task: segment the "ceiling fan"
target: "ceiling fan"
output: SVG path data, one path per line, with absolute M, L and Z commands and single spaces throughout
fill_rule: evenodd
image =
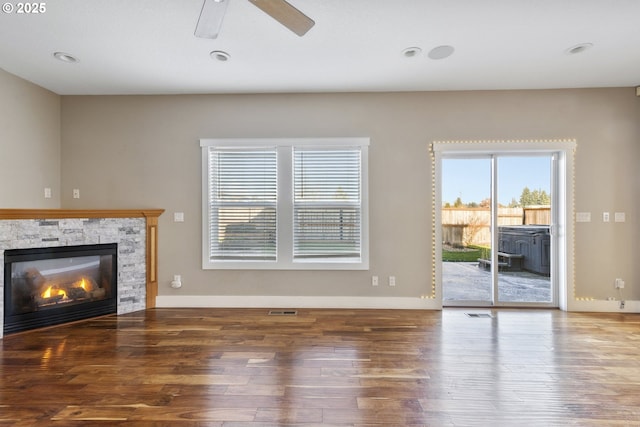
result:
M 299 36 L 303 36 L 314 26 L 315 22 L 285 0 L 248 0 L 253 4 L 269 15 L 290 30 Z M 219 33 L 229 0 L 204 0 L 200 16 L 195 31 L 195 37 L 215 39 Z

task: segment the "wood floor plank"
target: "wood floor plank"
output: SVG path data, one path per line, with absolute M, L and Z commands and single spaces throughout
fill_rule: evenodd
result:
M 298 310 L 297 316 L 269 316 L 264 309 L 156 309 L 6 336 L 0 342 L 0 427 L 16 426 L 213 427 L 330 426 L 340 427 L 495 426 L 531 425 L 640 426 L 640 314 L 567 313 L 554 310 L 491 310 L 492 318 L 469 318 L 461 308 L 441 311 L 383 310 Z

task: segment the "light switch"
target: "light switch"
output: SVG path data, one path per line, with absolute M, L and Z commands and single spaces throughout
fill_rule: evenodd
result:
M 603 212 L 602 217 L 603 222 L 610 222 L 610 213 L 608 212 Z
M 52 192 L 51 188 L 47 188 L 49 187 L 45 188 L 44 189 L 44 197 L 48 199 L 52 197 Z
M 184 213 L 182 212 L 174 212 L 174 222 L 184 222 Z
M 626 216 L 624 212 L 615 212 L 614 217 L 614 221 L 617 222 L 625 222 L 626 220 Z
M 577 212 L 576 215 L 576 222 L 591 222 L 591 213 L 589 212 Z

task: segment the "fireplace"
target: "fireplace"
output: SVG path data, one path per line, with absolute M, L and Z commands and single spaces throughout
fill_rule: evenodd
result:
M 12 249 L 4 251 L 4 334 L 17 332 L 79 320 L 117 312 L 117 243 L 102 244 L 24 249 Z

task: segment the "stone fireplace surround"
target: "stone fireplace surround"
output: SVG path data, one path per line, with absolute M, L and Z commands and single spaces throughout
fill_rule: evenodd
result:
M 165 211 L 160 209 L 138 210 L 96 210 L 0 209 L 0 340 L 3 336 L 4 310 L 4 251 L 8 249 L 18 249 L 89 244 L 118 243 L 118 294 L 117 313 L 122 314 L 154 307 L 157 294 L 157 235 L 158 217 Z

